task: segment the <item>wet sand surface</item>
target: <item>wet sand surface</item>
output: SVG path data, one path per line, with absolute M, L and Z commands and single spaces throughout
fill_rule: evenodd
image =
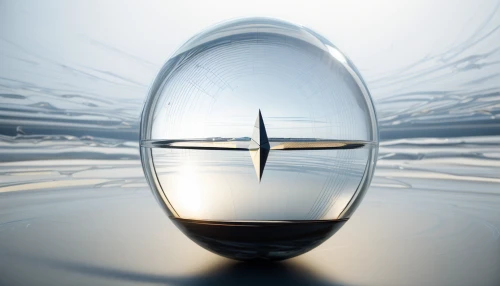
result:
M 454 141 L 434 139 L 386 141 L 382 143 L 379 163 L 371 187 L 361 205 L 350 220 L 330 239 L 305 255 L 278 263 L 242 263 L 219 257 L 203 249 L 183 235 L 165 215 L 154 199 L 147 186 L 138 160 L 49 160 L 5 162 L 0 164 L 2 183 L 0 190 L 0 285 L 258 285 L 497 285 L 500 281 L 500 209 L 498 146 L 496 137 L 470 137 Z M 131 155 L 137 151 L 133 146 L 113 149 Z M 478 143 L 483 153 L 479 154 L 473 149 Z

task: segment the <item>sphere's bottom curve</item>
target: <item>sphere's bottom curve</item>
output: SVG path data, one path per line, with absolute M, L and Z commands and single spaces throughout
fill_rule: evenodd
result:
M 348 219 L 338 220 L 294 221 L 257 221 L 233 222 L 194 220 L 175 218 L 171 217 L 175 224 L 192 240 L 207 250 L 227 258 L 243 261 L 276 261 L 288 259 L 306 253 L 319 245 L 335 233 Z

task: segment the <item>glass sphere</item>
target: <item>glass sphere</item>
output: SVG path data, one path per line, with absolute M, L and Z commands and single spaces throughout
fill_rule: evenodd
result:
M 141 158 L 145 174 L 154 194 L 168 215 L 183 232 L 202 247 L 226 257 L 241 260 L 281 260 L 307 252 L 331 236 L 351 215 L 361 200 L 371 181 L 378 151 L 378 136 L 376 114 L 367 88 L 353 64 L 329 41 L 307 28 L 278 20 L 263 18 L 249 18 L 222 23 L 206 30 L 187 41 L 165 64 L 155 79 L 144 107 L 141 124 Z

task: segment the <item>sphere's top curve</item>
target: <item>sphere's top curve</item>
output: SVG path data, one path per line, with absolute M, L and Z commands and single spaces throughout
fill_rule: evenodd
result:
M 231 41 L 231 36 L 237 35 L 241 35 L 249 33 L 271 33 L 286 37 L 300 39 L 306 42 L 326 51 L 327 49 L 327 45 L 334 46 L 329 41 L 306 28 L 286 21 L 272 18 L 258 17 L 254 17 L 250 18 L 242 18 L 224 21 L 214 25 L 202 31 L 191 38 L 178 49 L 172 56 L 173 57 L 205 43 L 221 38 L 226 38 Z
M 236 117 L 254 117 L 255 112 L 260 109 L 269 116 L 282 118 L 289 117 L 302 118 L 321 117 L 325 119 L 313 119 L 319 123 L 310 122 L 302 127 L 303 133 L 274 132 L 277 137 L 307 137 L 337 139 L 359 139 L 378 142 L 378 133 L 375 110 L 367 88 L 355 67 L 333 44 L 310 29 L 279 20 L 267 18 L 248 18 L 224 22 L 207 29 L 187 41 L 164 66 L 153 86 L 151 93 L 163 93 L 163 100 L 156 103 L 155 117 L 164 116 L 169 102 L 176 101 L 181 104 L 187 104 L 184 99 L 197 101 L 190 106 L 191 110 L 179 107 L 191 114 L 175 114 L 180 108 L 168 112 L 177 118 L 184 117 L 184 124 L 200 127 L 179 130 L 177 121 L 162 117 L 161 122 L 171 122 L 166 126 L 152 126 L 152 133 L 144 139 L 171 139 L 213 137 L 243 137 L 244 130 L 234 126 L 231 134 L 215 128 L 213 122 L 207 124 L 207 117 L 228 122 Z M 272 125 L 290 125 L 290 121 L 283 120 Z M 275 108 L 279 103 L 285 112 L 276 112 Z M 230 115 L 227 109 L 240 110 Z M 200 132 L 189 132 L 189 130 L 204 130 Z M 335 127 L 335 123 L 346 126 Z M 318 133 L 318 123 L 322 131 Z M 246 104 L 251 99 L 252 105 Z M 163 85 L 169 80 L 169 85 Z

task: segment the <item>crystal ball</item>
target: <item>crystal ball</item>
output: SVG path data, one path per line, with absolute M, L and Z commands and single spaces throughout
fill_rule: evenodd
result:
M 247 18 L 218 24 L 194 36 L 178 49 L 164 65 L 151 86 L 141 117 L 140 146 L 143 170 L 154 195 L 174 224 L 192 240 L 206 249 L 222 256 L 239 260 L 282 260 L 302 254 L 319 245 L 337 231 L 352 215 L 370 184 L 378 151 L 378 133 L 375 109 L 368 90 L 358 71 L 348 58 L 324 37 L 303 26 L 269 18 Z

